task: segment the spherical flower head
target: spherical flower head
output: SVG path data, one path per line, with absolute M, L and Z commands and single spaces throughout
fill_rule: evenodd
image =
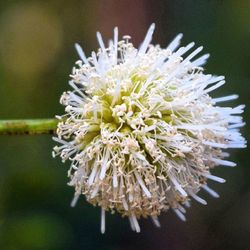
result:
M 114 28 L 114 37 L 106 48 L 99 32 L 96 35 L 101 48 L 96 52 L 92 52 L 91 57 L 87 58 L 79 45 L 75 44 L 80 58 L 73 70 L 69 84 L 73 90 L 63 93 L 60 102 L 64 105 L 66 114 L 60 117 L 57 132 L 58 137 L 54 138 L 61 145 L 54 148 L 54 155 L 60 155 L 63 161 L 68 159 L 72 162 L 68 174 L 70 180 L 69 184 L 75 188 L 75 196 L 72 202 L 74 206 L 80 194 L 84 194 L 88 202 L 101 207 L 101 232 L 105 231 L 105 211 L 117 212 L 129 218 L 132 229 L 139 232 L 138 218 L 151 216 L 154 223 L 159 226 L 157 216 L 171 208 L 184 221 L 185 206 L 188 207 L 191 198 L 205 205 L 206 201 L 197 195 L 201 188 L 217 198 L 217 193 L 206 185 L 208 179 L 222 183 L 226 180 L 211 174 L 211 170 L 218 165 L 233 167 L 236 163 L 223 159 L 230 154 L 223 151 L 229 148 L 244 148 L 246 144 L 238 129 L 244 125 L 240 115 L 243 111 L 243 105 L 232 108 L 216 106 L 218 103 L 236 99 L 238 95 L 233 95 L 216 98 L 211 98 L 209 93 L 225 84 L 224 77 L 205 74 L 203 67 L 209 55 L 197 56 L 201 52 L 202 47 L 193 50 L 194 42 L 180 48 L 181 33 L 165 48 L 150 44 L 154 28 L 152 23 L 146 36 L 139 49 L 134 47 L 128 35 L 118 42 L 118 29 Z

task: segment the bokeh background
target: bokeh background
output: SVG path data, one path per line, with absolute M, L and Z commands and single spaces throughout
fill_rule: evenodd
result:
M 112 36 L 113 27 L 117 25 L 122 35 L 132 35 L 134 44 L 138 45 L 143 38 L 148 27 L 153 22 L 157 23 L 153 42 L 166 46 L 178 32 L 184 32 L 184 43 L 195 41 L 197 45 L 205 45 L 204 53 L 210 52 L 211 56 L 205 72 L 226 76 L 227 84 L 212 95 L 217 96 L 238 93 L 241 97 L 231 104 L 235 105 L 243 103 L 247 105 L 244 117 L 245 121 L 250 125 L 250 75 L 249 71 L 250 59 L 250 1 L 221 0 L 187 1 L 128 0 L 46 1 L 0 1 L 0 119 L 23 118 L 48 118 L 64 112 L 58 101 L 61 93 L 69 88 L 67 83 L 71 69 L 77 56 L 73 46 L 75 42 L 80 42 L 87 54 L 97 48 L 95 34 L 96 30 L 101 31 L 106 39 Z M 226 179 L 226 184 L 211 184 L 221 195 L 221 199 L 213 199 L 202 193 L 209 203 L 206 207 L 194 202 L 187 214 L 188 221 L 184 224 L 171 212 L 165 214 L 160 217 L 162 228 L 157 230 L 149 220 L 141 220 L 142 234 L 137 234 L 131 231 L 128 221 L 117 215 L 108 215 L 106 235 L 101 235 L 99 230 L 100 210 L 89 205 L 82 197 L 74 209 L 69 206 L 74 190 L 66 185 L 68 180 L 66 175 L 69 164 L 62 164 L 59 159 L 52 159 L 51 150 L 54 144 L 49 134 L 40 136 L 0 136 L 0 249 L 114 249 L 250 249 L 250 149 L 232 150 L 232 160 L 238 162 L 238 168 L 219 167 L 213 172 Z M 249 141 L 249 126 L 242 131 Z

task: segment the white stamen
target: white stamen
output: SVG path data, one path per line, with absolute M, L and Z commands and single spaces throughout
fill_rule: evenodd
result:
M 184 54 L 194 46 L 195 44 L 196 43 L 192 42 L 187 45 L 187 46 L 179 48 L 177 52 L 175 53 L 180 56 Z
M 206 54 L 204 55 L 192 62 L 192 64 L 194 67 L 201 66 L 205 64 L 210 55 L 208 54 Z
M 190 190 L 189 189 L 189 194 L 198 202 L 204 205 L 207 205 L 207 202 L 206 201 L 195 194 Z
M 98 183 L 92 192 L 91 195 L 91 199 L 93 199 L 97 194 L 99 190 L 99 186 Z
M 136 217 L 132 212 L 131 217 L 132 221 L 135 228 L 135 230 L 138 234 L 140 231 L 140 227 Z
M 188 208 L 190 208 L 191 205 L 189 201 L 187 201 L 183 204 Z
M 172 177 L 170 178 L 173 183 L 175 187 L 182 195 L 186 197 L 187 195 L 186 191 L 184 190 L 174 177 Z
M 97 161 L 95 161 L 92 172 L 91 173 L 88 180 L 88 185 L 92 185 L 93 182 L 95 178 L 97 171 L 98 166 Z
M 128 205 L 125 198 L 122 199 L 123 206 L 126 211 L 128 211 Z
M 152 215 L 151 218 L 156 227 L 161 227 L 159 220 L 157 216 Z
M 97 32 L 96 34 L 98 42 L 100 46 L 104 53 L 105 52 L 106 54 L 105 50 L 105 46 L 101 35 L 100 32 Z
M 116 26 L 114 29 L 114 63 L 116 66 L 117 62 L 117 51 L 118 47 L 117 49 L 118 43 L 118 29 Z
M 136 178 L 140 185 L 142 189 L 148 198 L 151 198 L 151 194 L 145 185 L 142 179 L 140 174 L 136 171 L 134 173 L 136 177 Z
M 79 198 L 80 194 L 78 194 L 76 193 L 73 198 L 70 205 L 71 207 L 75 207 L 76 204 Z
M 104 234 L 105 232 L 105 209 L 102 208 L 101 211 L 101 233 Z
M 204 93 L 208 93 L 220 87 L 225 84 L 225 83 L 224 79 L 223 81 L 221 81 L 214 85 L 204 91 Z
M 146 51 L 152 39 L 152 36 L 155 28 L 155 24 L 153 23 L 152 23 L 148 30 L 145 38 L 139 50 L 139 54 L 140 53 L 144 54 Z
M 89 63 L 81 47 L 77 42 L 75 45 L 75 47 L 79 56 L 82 60 L 84 63 L 88 65 Z
M 211 158 L 211 160 L 220 165 L 232 167 L 235 167 L 236 165 L 236 163 L 230 161 L 218 159 L 216 158 Z
M 183 36 L 183 34 L 181 33 L 177 35 L 173 40 L 167 47 L 167 49 L 172 50 L 170 51 L 174 52 L 176 48 L 180 45 L 180 42 Z
M 173 210 L 180 219 L 185 222 L 186 220 L 185 214 L 184 216 L 178 209 L 173 209 Z
M 182 213 L 186 213 L 186 209 L 180 205 L 179 204 L 178 208 Z
M 107 148 L 105 156 L 103 160 L 102 166 L 101 167 L 100 180 L 103 180 L 105 176 L 108 165 L 108 161 L 110 154 L 110 152 Z
M 212 142 L 204 140 L 201 142 L 205 145 L 212 146 L 210 147 L 223 148 L 228 148 L 228 145 L 227 144 Z
M 230 96 L 226 96 L 217 98 L 213 98 L 213 101 L 216 103 L 229 101 L 237 99 L 239 96 L 237 95 L 228 95 Z
M 113 186 L 114 188 L 118 187 L 117 171 L 115 164 L 113 167 Z
M 183 62 L 185 63 L 185 62 L 189 61 L 199 53 L 202 51 L 203 47 L 204 46 L 201 46 L 199 47 L 194 51 L 187 57 L 185 59 Z
M 147 127 L 143 130 L 146 132 L 148 132 L 156 129 L 156 125 L 152 125 Z
M 135 226 L 133 220 L 131 216 L 128 217 L 132 231 L 135 231 Z
M 246 123 L 244 122 L 240 122 L 242 123 L 238 123 L 231 125 L 229 125 L 228 128 L 229 129 L 239 128 L 245 126 Z
M 208 185 L 203 185 L 202 188 L 213 197 L 215 198 L 219 198 L 219 194 L 212 189 L 207 186 Z
M 221 183 L 225 183 L 226 180 L 222 178 L 209 174 L 203 174 L 205 177 L 211 180 Z

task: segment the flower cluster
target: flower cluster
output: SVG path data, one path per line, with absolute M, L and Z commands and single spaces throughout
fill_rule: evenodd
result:
M 243 148 L 247 145 L 239 130 L 244 124 L 240 115 L 244 108 L 243 104 L 234 108 L 217 106 L 218 103 L 237 99 L 237 94 L 212 99 L 209 94 L 225 83 L 224 77 L 204 74 L 203 66 L 210 55 L 196 56 L 203 49 L 199 46 L 186 56 L 194 46 L 193 42 L 183 47 L 179 47 L 182 34 L 178 35 L 166 48 L 150 44 L 154 28 L 152 23 L 139 49 L 134 47 L 129 36 L 124 36 L 122 40 L 118 41 L 118 29 L 114 28 L 114 37 L 106 48 L 99 32 L 96 35 L 101 48 L 96 52 L 92 52 L 91 57 L 86 57 L 80 46 L 75 44 L 80 58 L 73 69 L 69 83 L 73 90 L 63 93 L 60 101 L 65 107 L 65 115 L 58 117 L 60 121 L 57 130 L 58 137 L 53 139 L 61 145 L 54 147 L 53 156 L 60 155 L 63 161 L 68 159 L 72 162 L 68 174 L 70 180 L 69 184 L 75 188 L 75 195 L 72 203 L 72 207 L 82 193 L 90 203 L 101 207 L 101 231 L 105 232 L 105 211 L 117 212 L 124 216 L 128 217 L 133 230 L 140 232 L 138 220 L 141 217 L 152 217 L 154 223 L 159 226 L 158 216 L 170 208 L 184 221 L 185 207 L 188 207 L 191 198 L 205 205 L 206 201 L 197 195 L 201 188 L 217 198 L 217 193 L 206 185 L 208 179 L 222 183 L 226 180 L 211 174 L 211 170 L 218 165 L 234 167 L 236 163 L 223 159 L 230 155 L 223 150 L 230 148 Z

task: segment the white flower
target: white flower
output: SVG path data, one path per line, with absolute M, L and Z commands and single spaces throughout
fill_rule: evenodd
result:
M 114 28 L 114 37 L 106 48 L 99 32 L 97 38 L 101 48 L 96 52 L 92 52 L 91 57 L 87 58 L 78 43 L 76 48 L 81 59 L 75 63 L 69 84 L 73 90 L 64 93 L 61 98 L 61 104 L 65 105 L 66 115 L 59 117 L 61 121 L 58 125 L 56 141 L 62 145 L 54 147 L 54 155 L 60 155 L 63 161 L 68 159 L 72 162 L 68 174 L 70 178 L 69 185 L 75 186 L 75 197 L 72 202 L 73 207 L 80 194 L 84 194 L 88 202 L 101 207 L 101 231 L 105 232 L 105 211 L 117 212 L 124 216 L 128 217 L 133 230 L 140 232 L 138 221 L 140 217 L 151 217 L 157 226 L 160 226 L 157 216 L 170 208 L 184 221 L 185 206 L 188 207 L 191 198 L 205 205 L 206 201 L 197 195 L 202 188 L 214 197 L 219 197 L 217 193 L 207 186 L 208 179 L 222 183 L 226 180 L 211 174 L 211 170 L 218 165 L 233 167 L 235 163 L 223 159 L 230 155 L 223 150 L 230 148 L 245 148 L 246 142 L 238 130 L 244 125 L 240 115 L 243 111 L 244 104 L 233 108 L 216 106 L 220 103 L 236 99 L 237 95 L 212 98 L 208 94 L 225 83 L 224 77 L 204 74 L 203 66 L 210 55 L 196 56 L 203 49 L 200 47 L 187 54 L 194 46 L 193 42 L 183 47 L 179 47 L 182 34 L 178 35 L 166 49 L 150 44 L 155 25 L 152 23 L 145 38 L 139 49 L 135 48 L 127 36 L 118 42 L 118 29 Z

